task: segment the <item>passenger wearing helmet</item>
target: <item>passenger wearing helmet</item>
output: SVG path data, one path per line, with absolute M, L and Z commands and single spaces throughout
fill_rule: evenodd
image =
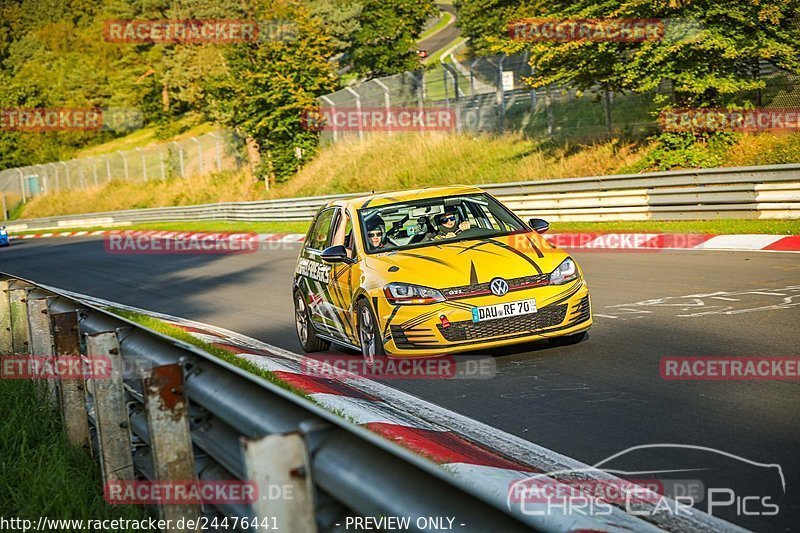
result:
M 367 239 L 367 243 L 370 251 L 382 249 L 385 245 L 384 235 L 385 237 L 385 222 L 380 216 L 376 215 L 366 219 Z
M 435 240 L 439 240 L 453 237 L 458 233 L 466 230 L 471 227 L 469 221 L 461 220 L 461 216 L 455 206 L 448 206 L 443 213 L 437 215 L 436 219 L 437 227 L 437 231 L 433 238 Z

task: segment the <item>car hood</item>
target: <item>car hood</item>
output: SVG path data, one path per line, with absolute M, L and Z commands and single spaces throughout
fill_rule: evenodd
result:
M 489 238 L 482 238 L 371 255 L 367 256 L 364 263 L 365 270 L 382 280 L 412 283 L 440 289 L 448 287 L 488 282 L 495 277 L 502 277 L 506 279 L 552 272 L 567 256 L 564 251 L 552 245 L 537 233 L 528 233 Z

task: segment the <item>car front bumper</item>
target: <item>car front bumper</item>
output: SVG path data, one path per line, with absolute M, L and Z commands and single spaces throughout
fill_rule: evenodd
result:
M 572 284 L 540 287 L 508 293 L 502 298 L 491 295 L 424 305 L 393 306 L 383 298 L 378 299 L 379 321 L 383 326 L 383 340 L 385 349 L 390 355 L 406 357 L 427 357 L 506 346 L 573 334 L 587 330 L 592 325 L 591 306 L 588 288 L 582 278 Z M 537 302 L 537 313 L 484 321 L 476 323 L 472 321 L 472 307 L 522 300 L 535 298 Z

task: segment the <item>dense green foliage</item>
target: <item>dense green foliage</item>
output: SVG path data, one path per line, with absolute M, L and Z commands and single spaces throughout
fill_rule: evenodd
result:
M 415 52 L 416 39 L 423 30 L 426 20 L 437 12 L 430 0 L 362 0 L 363 8 L 360 15 L 360 27 L 353 35 L 352 41 L 347 51 L 356 72 L 362 75 L 374 77 L 388 75 L 419 68 L 419 59 Z
M 663 22 L 663 35 L 643 42 L 625 41 L 600 42 L 587 39 L 556 42 L 512 40 L 498 20 L 486 33 L 479 45 L 497 52 L 512 53 L 529 52 L 534 75 L 528 80 L 533 88 L 556 84 L 581 90 L 598 87 L 620 92 L 654 93 L 656 108 L 662 111 L 678 108 L 720 108 L 741 109 L 761 105 L 759 91 L 767 87 L 759 68 L 766 63 L 789 72 L 800 73 L 800 0 L 745 0 L 734 2 L 719 0 L 678 0 L 647 2 L 632 0 L 543 0 L 533 15 L 562 20 L 601 19 L 656 19 Z M 736 138 L 728 133 L 685 131 L 660 135 L 661 147 L 647 164 L 662 168 L 715 165 L 720 155 Z M 467 14 L 488 3 L 505 4 L 499 0 L 460 0 Z M 507 6 L 503 14 L 507 21 L 513 19 Z
M 225 71 L 216 79 L 211 81 L 212 108 L 220 122 L 257 142 L 264 157 L 257 172 L 261 178 L 282 181 L 295 173 L 301 163 L 312 155 L 317 145 L 318 132 L 304 126 L 304 117 L 318 107 L 316 96 L 334 91 L 336 83 L 336 73 L 328 59 L 334 52 L 333 41 L 322 31 L 320 20 L 312 17 L 307 9 L 298 4 L 288 4 L 279 9 L 259 7 L 253 18 L 270 21 L 292 20 L 291 37 L 270 39 L 255 43 L 241 43 L 227 48 L 225 54 L 226 64 Z
M 303 127 L 303 114 L 314 109 L 317 97 L 342 85 L 339 74 L 347 72 L 347 78 L 380 76 L 420 68 L 415 42 L 435 9 L 432 0 L 183 0 L 177 4 L 171 0 L 1 0 L 0 5 L 0 108 L 126 108 L 138 110 L 145 124 L 156 125 L 160 138 L 168 138 L 204 120 L 216 121 L 252 140 L 262 156 L 257 176 L 283 182 L 314 155 L 319 135 Z M 797 74 L 800 66 L 800 0 L 660 0 L 645 2 L 630 0 L 455 0 L 459 25 L 476 54 L 529 52 L 535 75 L 528 80 L 534 88 L 556 83 L 581 90 L 597 86 L 618 92 L 649 93 L 660 87 L 655 107 L 745 107 L 758 104 L 764 84 L 757 67 L 765 62 Z M 258 41 L 239 44 L 135 43 L 110 42 L 103 38 L 106 21 L 117 19 L 254 19 L 268 28 L 286 24 L 291 30 L 291 37 L 264 34 Z M 525 17 L 548 17 L 558 19 L 660 19 L 666 21 L 665 38 L 644 42 L 522 42 L 509 39 L 508 22 Z M 0 128 L 0 168 L 67 159 L 82 147 L 107 141 L 125 131 L 29 133 Z M 661 136 L 661 147 L 646 164 L 660 168 L 713 164 L 735 137 L 698 133 L 672 133 Z
M 585 89 L 598 84 L 617 91 L 631 90 L 641 92 L 657 88 L 666 79 L 674 84 L 674 104 L 681 107 L 725 105 L 738 102 L 742 92 L 762 88 L 765 84 L 758 78 L 758 60 L 765 60 L 780 68 L 795 72 L 800 71 L 800 26 L 797 19 L 800 8 L 799 0 L 744 0 L 737 2 L 714 0 L 689 0 L 681 2 L 615 0 L 599 3 L 592 0 L 549 1 L 544 4 L 546 16 L 563 19 L 617 18 L 622 19 L 660 19 L 664 21 L 664 37 L 643 42 L 595 42 L 588 40 L 559 43 L 535 42 L 531 43 L 497 40 L 498 48 L 506 52 L 531 51 L 531 64 L 536 70 L 535 87 L 557 82 Z
M 485 55 L 496 53 L 495 46 L 498 40 L 508 35 L 508 28 L 509 22 L 521 18 L 541 15 L 543 11 L 541 0 L 455 0 L 455 5 L 458 13 L 457 24 L 462 30 L 462 35 L 470 39 L 469 44 L 472 50 L 478 55 Z
M 301 128 L 302 112 L 314 107 L 316 97 L 337 88 L 339 70 L 349 66 L 362 75 L 389 73 L 419 66 L 414 43 L 434 8 L 430 0 L 183 0 L 178 3 L 168 0 L 3 0 L 0 4 L 0 108 L 123 108 L 137 110 L 145 124 L 156 124 L 161 137 L 166 138 L 192 126 L 202 120 L 216 120 L 254 140 L 261 152 L 262 167 L 257 174 L 282 180 L 314 153 L 318 134 Z M 170 42 L 156 43 L 111 42 L 103 35 L 109 20 L 219 20 L 242 19 L 259 21 L 259 40 L 239 44 Z M 125 131 L 90 131 L 26 132 L 0 128 L 0 168 L 32 164 L 70 158 L 82 146 L 104 142 Z M 176 120 L 188 116 L 193 120 Z

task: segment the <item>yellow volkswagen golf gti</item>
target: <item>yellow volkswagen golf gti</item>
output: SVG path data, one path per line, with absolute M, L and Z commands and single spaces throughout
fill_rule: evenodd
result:
M 332 201 L 318 212 L 308 232 L 296 265 L 293 285 L 296 327 L 303 349 L 308 352 L 327 350 L 332 342 L 360 350 L 369 364 L 384 354 L 401 357 L 434 356 L 548 339 L 560 345 L 582 341 L 592 322 L 589 292 L 580 267 L 568 254 L 541 237 L 549 225 L 539 218 L 525 223 L 491 195 L 475 187 L 441 187 Z

